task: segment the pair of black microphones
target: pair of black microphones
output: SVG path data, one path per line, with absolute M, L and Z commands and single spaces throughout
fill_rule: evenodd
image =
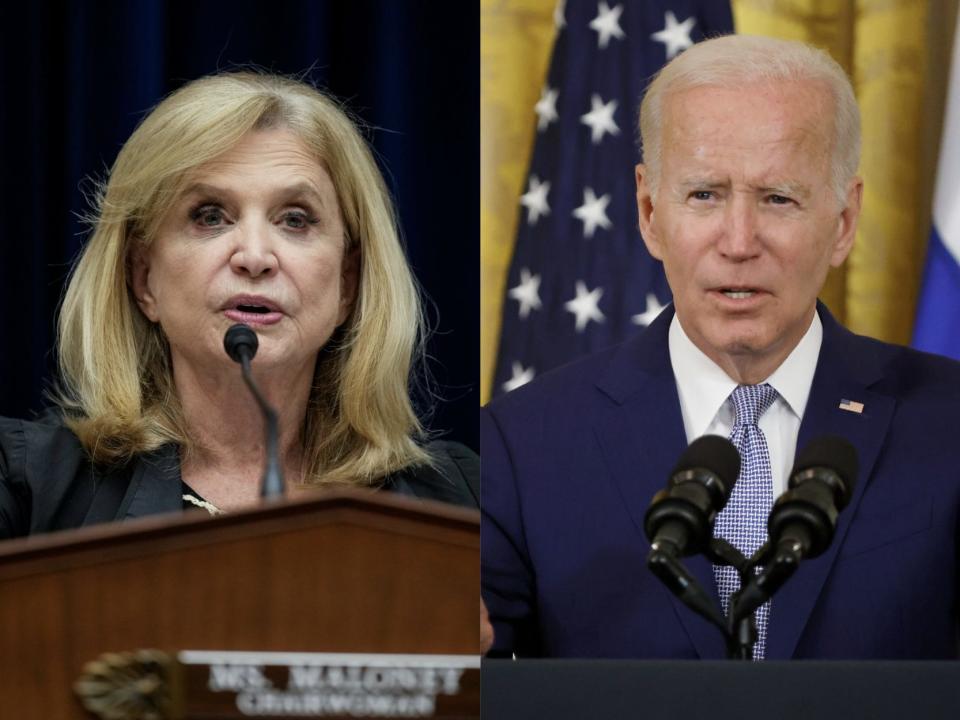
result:
M 284 496 L 285 484 L 279 458 L 278 441 L 279 443 L 278 417 L 276 412 L 267 402 L 252 377 L 251 363 L 258 349 L 258 339 L 256 333 L 246 324 L 238 323 L 233 325 L 226 331 L 223 342 L 225 350 L 229 357 L 241 365 L 243 378 L 255 399 L 264 418 L 266 446 L 266 458 L 264 472 L 261 483 L 261 498 L 278 498 Z
M 740 456 L 733 444 L 722 436 L 708 435 L 694 440 L 681 457 L 669 480 L 668 487 L 655 495 L 645 518 L 645 530 L 649 539 L 678 557 L 703 552 L 712 534 L 711 529 L 716 516 L 724 507 L 739 475 Z M 835 529 L 838 512 L 847 505 L 852 495 L 858 465 L 856 451 L 848 441 L 836 436 L 826 436 L 813 441 L 799 453 L 788 483 L 788 490 L 775 503 L 771 511 L 768 529 L 771 544 L 778 545 L 782 542 L 797 546 L 803 557 L 817 557 L 829 546 Z
M 769 599 L 797 569 L 801 560 L 819 556 L 828 548 L 834 536 L 838 515 L 851 499 L 858 470 L 857 450 L 842 437 L 826 436 L 813 440 L 798 454 L 786 490 L 774 503 L 768 519 L 768 541 L 749 559 L 725 540 L 713 537 L 713 525 L 718 513 L 724 508 L 740 472 L 740 455 L 731 442 L 721 436 L 709 435 L 696 439 L 684 452 L 670 476 L 667 487 L 655 495 L 645 516 L 644 531 L 652 543 L 647 565 L 684 603 L 722 629 L 727 637 L 732 657 L 750 657 L 753 635 L 749 628 L 745 631 L 740 628 L 741 621 L 752 622 L 753 611 Z M 681 564 L 680 558 L 701 553 L 716 564 L 734 565 L 741 577 L 741 589 L 731 597 L 728 615 L 725 619 L 711 598 Z

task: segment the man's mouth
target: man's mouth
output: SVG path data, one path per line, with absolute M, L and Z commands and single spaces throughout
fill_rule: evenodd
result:
M 727 297 L 733 299 L 743 299 L 750 298 L 758 292 L 752 289 L 728 288 L 723 288 L 720 292 Z

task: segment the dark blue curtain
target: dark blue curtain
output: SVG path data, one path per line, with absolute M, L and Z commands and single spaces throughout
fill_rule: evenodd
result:
M 79 218 L 88 212 L 89 177 L 102 178 L 139 120 L 159 99 L 188 80 L 213 72 L 252 65 L 283 73 L 302 73 L 343 100 L 370 128 L 369 135 L 397 202 L 410 260 L 431 304 L 431 316 L 437 331 L 430 344 L 431 368 L 442 397 L 430 426 L 476 448 L 478 393 L 478 258 L 479 16 L 476 4 L 391 0 L 279 0 L 257 2 L 237 0 L 21 3 L 0 8 L 0 142 L 2 146 L 2 215 L 0 219 L 0 299 L 4 321 L 0 341 L 0 415 L 27 417 L 44 407 L 42 392 L 54 369 L 52 350 L 55 311 L 71 264 L 88 232 Z

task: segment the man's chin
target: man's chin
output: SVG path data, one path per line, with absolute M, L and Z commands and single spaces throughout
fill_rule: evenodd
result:
M 737 337 L 728 339 L 721 344 L 722 349 L 725 354 L 733 356 L 753 356 L 762 355 L 769 350 L 769 343 L 764 342 L 762 338 L 755 336 L 749 336 L 745 337 Z
M 730 355 L 749 355 L 763 352 L 773 341 L 774 335 L 769 331 L 761 318 L 731 317 L 712 317 L 705 336 L 706 341 L 719 352 Z
M 770 338 L 761 332 L 755 330 L 751 332 L 744 332 L 730 333 L 707 338 L 712 351 L 705 354 L 712 357 L 723 356 L 731 359 L 748 361 L 753 358 L 761 358 L 771 353 L 772 345 Z

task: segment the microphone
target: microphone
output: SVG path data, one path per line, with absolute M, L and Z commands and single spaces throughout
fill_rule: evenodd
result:
M 718 512 L 723 509 L 739 474 L 740 456 L 733 444 L 722 436 L 708 435 L 695 439 L 681 456 L 668 481 L 668 487 L 654 495 L 644 521 L 644 529 L 654 551 L 662 550 L 676 558 L 702 552 L 708 545 L 712 536 L 711 528 Z
M 256 333 L 247 325 L 240 323 L 231 326 L 225 334 L 223 344 L 228 356 L 241 365 L 243 378 L 254 397 L 264 417 L 267 455 L 261 486 L 261 498 L 283 497 L 285 485 L 279 461 L 278 442 L 278 420 L 276 412 L 266 401 L 253 380 L 251 368 L 251 362 L 258 349 L 258 339 Z
M 858 470 L 858 460 L 855 448 L 845 439 L 835 436 L 825 436 L 814 440 L 798 455 L 788 485 L 789 490 L 779 497 L 772 508 L 768 523 L 768 533 L 771 546 L 799 554 L 800 558 L 816 558 L 828 548 L 834 536 L 838 514 L 849 502 L 852 495 Z
M 236 362 L 242 364 L 244 357 L 252 361 L 258 349 L 258 339 L 256 333 L 247 325 L 240 322 L 231 326 L 224 335 L 224 348 L 228 355 Z
M 739 473 L 740 459 L 738 451 L 727 439 L 719 436 L 704 436 L 695 440 L 684 452 L 671 474 L 667 487 L 655 494 L 645 515 L 644 530 L 651 544 L 646 566 L 686 605 L 725 632 L 725 622 L 711 595 L 704 590 L 680 562 L 678 558 L 706 550 L 711 542 L 711 528 L 717 513 L 724 507 Z

